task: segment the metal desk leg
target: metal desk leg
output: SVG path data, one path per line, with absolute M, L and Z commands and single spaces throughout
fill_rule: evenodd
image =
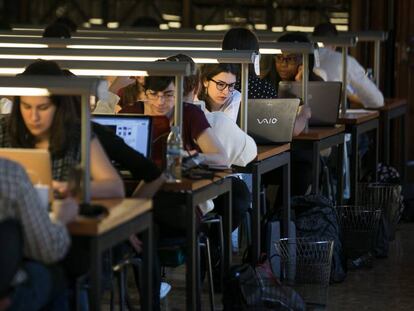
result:
M 142 238 L 144 246 L 143 255 L 143 277 L 142 296 L 142 300 L 141 304 L 142 310 L 152 310 L 153 295 L 152 291 L 153 287 L 152 280 L 153 282 L 152 275 L 153 269 L 152 264 L 154 252 L 153 245 L 153 236 L 152 217 L 149 217 L 149 222 L 147 228 L 143 233 Z
M 390 124 L 389 113 L 384 111 L 383 114 L 383 119 L 382 126 L 383 124 L 382 143 L 382 160 L 386 165 L 390 165 L 390 137 Z
M 258 166 L 254 164 L 252 175 L 252 209 L 253 207 L 252 216 L 252 263 L 256 264 L 258 260 L 260 255 L 261 239 L 261 228 L 260 195 L 261 177 L 258 171 Z
M 89 298 L 90 310 L 100 310 L 100 306 L 101 300 L 100 301 L 101 289 L 101 284 L 102 262 L 102 250 L 100 246 L 99 239 L 94 237 L 90 242 L 91 249 L 90 266 L 90 283 Z
M 312 152 L 312 189 L 311 189 L 313 194 L 315 194 L 319 193 L 319 183 L 320 163 L 320 143 L 319 141 L 315 141 L 314 143 L 313 141 Z
M 193 206 L 192 194 L 186 194 L 187 216 L 187 244 L 186 273 L 186 298 L 187 310 L 200 310 L 200 301 L 198 295 L 200 292 L 198 286 L 197 275 L 198 271 L 197 266 L 197 236 L 195 220 L 195 208 L 197 208 Z
M 229 184 L 230 191 L 226 192 L 224 195 L 225 206 L 228 206 L 225 210 L 224 217 L 224 222 L 223 226 L 224 234 L 224 261 L 223 265 L 224 271 L 224 275 L 229 275 L 232 259 L 232 207 L 231 186 L 231 182 L 230 178 L 227 182 Z
M 351 204 L 355 204 L 357 200 L 358 170 L 359 149 L 358 146 L 359 136 L 359 132 L 356 127 L 352 127 L 351 134 L 351 143 L 352 149 L 350 163 L 350 170 L 351 192 Z
M 402 115 L 401 120 L 401 140 L 400 161 L 400 170 L 402 183 L 405 184 L 406 180 L 406 173 L 407 165 L 406 160 L 407 162 L 406 151 L 406 129 L 407 113 L 406 113 Z
M 379 180 L 378 179 L 377 169 L 379 161 L 379 127 L 378 127 L 374 129 L 375 133 L 375 143 L 374 150 L 375 154 L 374 171 L 375 181 Z M 389 150 L 388 151 L 389 153 Z
M 343 203 L 344 173 L 343 169 L 344 157 L 344 150 L 345 136 L 342 144 L 338 144 L 337 149 L 338 147 L 337 158 L 337 205 L 342 205 Z
M 288 154 L 289 159 L 287 163 L 282 167 L 283 181 L 282 190 L 283 188 L 283 237 L 288 238 L 289 238 L 289 224 L 291 217 L 290 196 L 291 196 L 290 189 L 291 185 L 290 174 L 291 170 L 290 169 L 290 154 Z

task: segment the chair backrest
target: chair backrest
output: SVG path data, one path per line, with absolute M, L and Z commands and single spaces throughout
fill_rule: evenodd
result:
M 0 299 L 8 295 L 11 283 L 19 268 L 21 266 L 23 254 L 23 237 L 20 222 L 14 219 L 7 219 L 0 221 L 0 276 Z

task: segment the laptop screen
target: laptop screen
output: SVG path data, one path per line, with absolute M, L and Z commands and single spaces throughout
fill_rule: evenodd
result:
M 120 114 L 116 115 L 93 115 L 93 121 L 112 129 L 114 133 L 125 141 L 125 143 L 135 150 L 141 153 L 146 157 L 150 157 L 151 133 L 151 117 L 142 115 L 133 115 Z

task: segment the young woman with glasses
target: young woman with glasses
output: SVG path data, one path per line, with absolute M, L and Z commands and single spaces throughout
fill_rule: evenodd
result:
M 209 112 L 221 111 L 228 115 L 236 123 L 241 99 L 241 95 L 239 91 L 235 90 L 236 80 L 238 72 L 238 67 L 234 64 L 222 64 L 205 64 L 200 68 L 201 80 L 201 88 L 197 98 L 205 102 L 205 107 Z

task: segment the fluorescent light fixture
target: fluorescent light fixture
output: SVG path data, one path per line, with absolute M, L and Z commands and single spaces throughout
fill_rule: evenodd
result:
M 168 30 L 169 28 L 168 24 L 160 24 L 159 28 L 162 30 Z
M 162 16 L 163 20 L 170 21 L 181 21 L 181 16 L 169 14 L 162 14 Z
M 0 43 L 0 49 L 1 47 L 6 48 L 48 48 L 48 45 L 46 44 L 37 44 L 19 43 Z
M 107 49 L 112 50 L 110 49 L 131 50 L 185 50 L 221 50 L 221 48 L 219 47 L 210 48 L 208 47 L 203 47 L 169 46 L 121 46 L 93 45 L 67 45 L 67 48 L 76 49 Z
M 282 53 L 281 49 L 264 48 L 260 48 L 260 53 L 263 54 L 282 54 Z
M 331 16 L 335 18 L 348 18 L 349 16 L 348 12 L 331 12 Z
M 255 24 L 255 29 L 258 30 L 267 30 L 267 25 L 265 24 Z
M 13 26 L 12 31 L 30 31 L 39 32 L 45 30 L 42 28 L 32 28 L 18 27 L 14 27 Z
M 219 63 L 217 59 L 201 58 L 193 58 L 194 62 L 197 63 L 204 64 L 208 64 Z
M 91 24 L 89 22 L 85 22 L 81 25 L 85 28 L 91 28 Z
M 31 59 L 35 60 L 39 59 L 50 60 L 67 60 L 90 61 L 129 61 L 146 62 L 150 62 L 155 61 L 159 58 L 155 57 L 133 57 L 101 56 L 87 56 L 55 55 L 38 55 L 34 54 L 30 55 L 22 55 L 4 54 L 0 54 L 0 59 Z
M 40 33 L 36 35 L 37 34 L 29 35 L 23 35 L 12 33 L 8 34 L 0 34 L 0 37 L 12 37 L 16 38 L 16 37 L 33 38 L 40 38 L 43 36 Z
M 348 31 L 349 29 L 348 25 L 336 25 L 337 30 L 340 31 Z
M 279 26 L 275 27 L 277 26 L 275 26 L 271 28 L 271 31 L 274 32 L 284 32 L 284 28 Z
M 103 23 L 103 19 L 99 18 L 90 18 L 89 21 L 90 24 L 95 25 L 102 25 Z
M 132 70 L 117 70 L 91 69 L 75 69 L 71 68 L 70 71 L 76 75 L 79 76 L 148 76 L 148 72 L 146 71 Z M 0 71 L 1 73 L 1 69 L 0 67 Z
M 317 42 L 317 44 L 319 48 L 323 48 L 325 46 L 323 42 Z
M 203 25 L 199 24 L 197 24 L 195 28 L 197 29 L 195 30 L 202 31 L 203 29 Z
M 107 24 L 107 28 L 111 29 L 115 29 L 119 27 L 119 22 L 108 22 Z
M 0 75 L 13 76 L 14 76 L 23 72 L 26 69 L 23 67 L 21 68 L 0 68 Z
M 179 22 L 168 22 L 168 26 L 171 28 L 181 28 L 181 23 Z
M 308 32 L 313 32 L 314 28 L 313 26 L 302 26 L 292 25 L 288 25 L 286 28 L 287 31 L 291 31 Z
M 330 18 L 330 22 L 333 24 L 348 24 L 348 20 L 349 22 L 348 18 Z
M 226 24 L 218 24 L 216 25 L 205 25 L 204 28 L 205 31 L 219 31 L 228 30 L 232 27 L 230 25 Z
M 6 96 L 10 95 L 19 96 L 50 96 L 48 89 L 42 88 L 21 87 L 0 87 L 0 96 Z

